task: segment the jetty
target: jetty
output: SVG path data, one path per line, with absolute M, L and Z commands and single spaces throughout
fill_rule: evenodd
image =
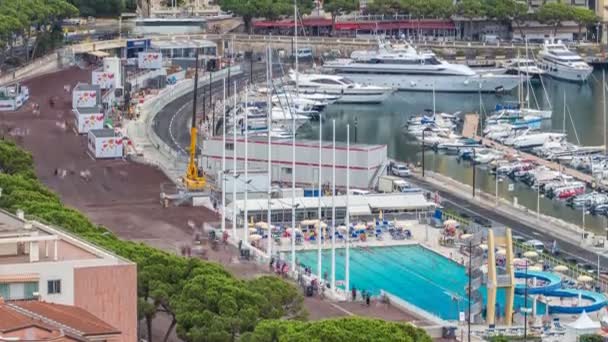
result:
M 591 175 L 553 161 L 546 160 L 530 153 L 525 152 L 478 135 L 479 117 L 477 114 L 465 114 L 462 135 L 462 136 L 480 141 L 483 146 L 501 151 L 508 155 L 518 155 L 539 165 L 547 167 L 553 170 L 561 172 L 587 184 L 589 186 L 594 189 L 608 191 L 608 182 L 597 180 Z

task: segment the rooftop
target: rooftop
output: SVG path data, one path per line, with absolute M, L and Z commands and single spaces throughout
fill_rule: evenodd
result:
M 130 262 L 64 231 L 58 228 L 45 225 L 36 221 L 25 220 L 0 209 L 0 271 L 6 264 L 10 271 L 14 264 L 30 263 L 76 261 L 88 266 L 100 265 L 125 264 Z M 16 270 L 20 277 L 37 277 L 37 275 L 21 274 Z M 12 274 L 16 272 L 8 272 Z
M 98 129 L 90 130 L 91 134 L 98 138 L 103 138 L 116 137 L 120 136 L 112 129 L 106 128 L 104 129 Z
M 8 302 L 0 301 L 0 332 L 9 336 L 18 331 L 33 328 L 38 328 L 37 332 L 27 332 L 30 334 L 35 334 L 36 341 L 52 340 L 64 334 L 76 340 L 88 341 L 90 337 L 101 336 L 108 337 L 112 335 L 119 335 L 121 332 L 107 323 L 85 310 L 78 307 L 65 305 L 55 304 L 39 301 L 22 301 Z
M 93 107 L 81 107 L 74 109 L 80 114 L 94 114 L 103 113 L 102 107 L 100 106 L 97 106 Z
M 382 210 L 425 210 L 434 206 L 434 203 L 427 201 L 422 193 L 389 193 L 385 194 L 353 195 L 349 196 L 349 206 L 351 215 L 356 216 L 368 216 L 375 212 Z M 296 197 L 295 204 L 298 209 L 305 209 L 318 208 L 319 204 L 319 197 Z M 335 198 L 335 206 L 339 208 L 346 207 L 346 195 L 337 196 L 333 199 L 329 196 L 325 197 L 321 197 L 321 207 L 330 209 Z M 249 199 L 247 202 L 247 208 L 249 212 L 256 211 L 266 211 L 268 207 L 268 201 L 265 197 L 261 199 Z M 280 198 L 271 200 L 271 210 L 284 210 L 291 209 L 291 198 Z M 244 211 L 244 200 L 235 201 L 237 210 Z
M 200 40 L 192 39 L 194 40 L 179 39 L 175 39 L 170 41 L 153 41 L 151 44 L 152 48 L 159 49 L 168 49 L 191 48 L 200 48 L 213 47 L 217 47 L 217 44 L 212 41 L 206 40 Z
M 74 91 L 100 91 L 100 87 L 99 85 L 95 85 L 83 83 L 79 83 L 74 87 Z
M 378 150 L 387 146 L 384 144 L 370 144 L 350 143 L 350 150 L 354 152 L 370 152 Z M 319 148 L 319 140 L 296 139 L 296 147 L 306 147 L 315 149 Z M 272 146 L 283 145 L 288 146 L 292 146 L 292 138 L 272 138 Z M 248 144 L 255 144 L 268 145 L 268 137 L 248 137 Z M 330 149 L 334 146 L 332 142 L 328 141 L 322 141 L 322 149 Z M 346 150 L 347 146 L 345 142 L 337 142 L 335 144 L 337 150 Z M 222 136 L 214 136 L 209 139 L 212 140 L 222 141 Z M 237 143 L 243 143 L 245 141 L 243 137 L 237 137 Z M 232 143 L 233 139 L 227 139 L 225 143 Z

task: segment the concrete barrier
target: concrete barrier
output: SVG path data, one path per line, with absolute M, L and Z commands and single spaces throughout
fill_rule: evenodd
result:
M 3 76 L 0 77 L 0 85 L 4 85 L 12 83 L 58 70 L 61 66 L 59 54 L 57 51 L 53 53 L 35 60 L 28 64 L 15 70 L 6 72 Z

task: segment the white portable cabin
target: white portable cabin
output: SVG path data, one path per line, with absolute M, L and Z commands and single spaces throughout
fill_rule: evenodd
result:
M 87 143 L 89 152 L 96 158 L 100 159 L 105 158 L 123 158 L 123 137 L 112 129 L 94 129 L 88 131 L 88 143 Z
M 91 130 L 102 129 L 104 126 L 104 119 L 105 117 L 101 106 L 97 106 L 90 108 L 79 108 L 73 109 L 75 124 L 76 129 L 79 134 L 87 133 Z
M 107 57 L 103 59 L 103 67 L 92 71 L 92 85 L 99 85 L 101 89 L 107 90 L 108 89 L 115 89 L 122 88 L 122 71 L 121 60 L 116 57 Z
M 92 108 L 101 105 L 101 90 L 99 85 L 93 85 L 82 83 L 78 83 L 74 88 L 72 94 L 72 108 Z

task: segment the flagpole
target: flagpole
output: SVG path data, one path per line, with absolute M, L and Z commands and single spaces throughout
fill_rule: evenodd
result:
M 321 199 L 322 195 L 322 125 L 321 112 L 319 115 L 319 155 L 318 178 L 318 218 L 317 241 L 317 269 L 319 283 L 322 278 L 322 238 L 323 234 L 322 221 L 322 203 Z
M 222 127 L 223 131 L 222 138 L 223 145 L 222 152 L 222 165 L 221 180 L 222 194 L 221 225 L 221 229 L 222 233 L 225 232 L 226 227 L 225 226 L 225 208 L 226 204 L 225 183 L 226 161 L 226 148 L 225 150 L 226 142 L 226 80 L 224 77 L 223 82 L 223 102 L 222 100 L 223 112 Z
M 335 129 L 335 118 L 332 122 L 333 139 L 332 154 L 333 165 L 332 168 L 332 215 L 331 238 L 331 281 L 330 286 L 333 292 L 335 291 L 336 275 L 336 266 L 335 243 L 335 235 L 336 213 L 335 203 L 336 181 L 336 152 Z
M 271 148 L 272 140 L 271 136 L 272 126 L 272 77 L 272 52 L 269 46 L 267 49 L 268 60 L 267 67 L 267 99 L 268 121 L 267 125 L 268 133 L 268 166 L 267 164 L 268 172 L 268 199 L 267 220 L 268 228 L 267 235 L 268 233 L 267 249 L 268 257 L 271 258 L 272 254 L 272 244 L 271 213 L 272 177 L 272 146 Z
M 245 146 L 244 167 L 244 183 L 245 187 L 244 192 L 244 225 L 243 242 L 245 246 L 248 242 L 248 228 L 249 228 L 247 203 L 248 199 L 248 115 L 247 111 L 248 103 L 248 85 L 245 88 L 245 95 L 244 118 L 244 142 Z
M 292 165 L 291 169 L 292 181 L 291 208 L 292 206 L 292 220 L 291 243 L 291 267 L 292 271 L 295 271 L 296 267 L 295 247 L 296 233 L 296 214 L 295 191 L 295 161 L 296 155 L 295 151 L 296 147 L 295 137 L 296 133 L 295 117 L 294 108 L 291 108 L 290 111 L 292 118 Z
M 236 194 L 237 165 L 237 150 L 236 145 L 237 141 L 236 137 L 237 125 L 237 88 L 236 81 L 234 81 L 234 87 L 233 100 L 234 104 L 233 113 L 233 172 L 233 183 L 232 202 L 233 206 L 232 219 L 232 224 L 233 238 L 236 244 L 237 240 L 237 226 L 236 219 L 237 221 Z
M 350 289 L 349 256 L 349 239 L 350 233 L 349 229 L 350 225 L 350 212 L 349 208 L 350 186 L 350 126 L 351 125 L 347 124 L 347 146 L 346 169 L 346 215 L 345 219 L 346 231 L 345 264 L 345 293 L 347 297 Z

